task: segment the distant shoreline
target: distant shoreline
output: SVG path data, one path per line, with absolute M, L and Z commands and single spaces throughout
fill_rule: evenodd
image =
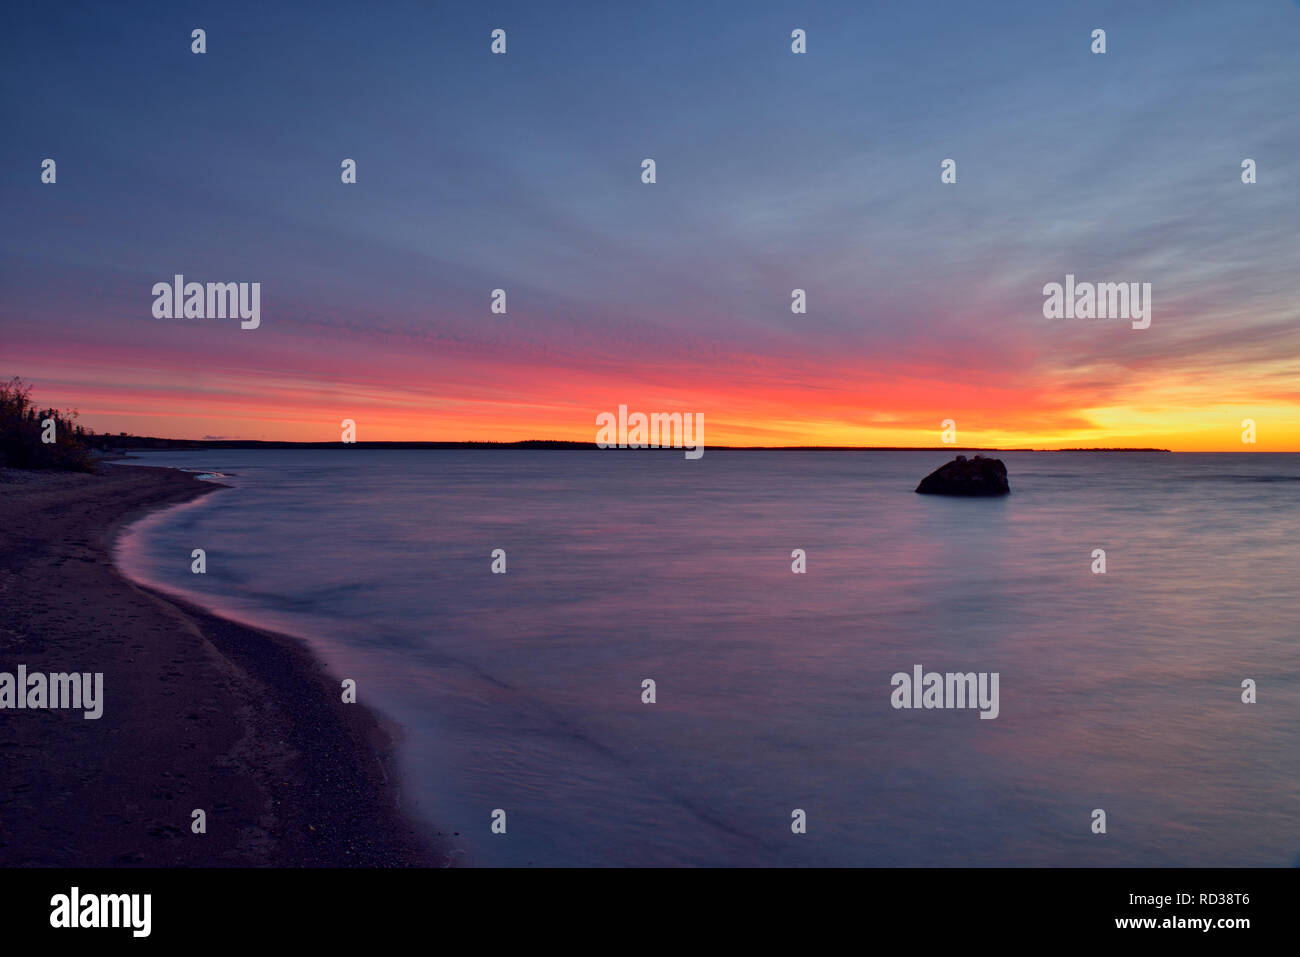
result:
M 111 448 L 120 451 L 200 451 L 230 449 L 339 449 L 446 450 L 557 450 L 645 451 L 654 449 L 628 449 L 602 448 L 595 443 L 554 440 L 525 440 L 513 442 L 435 441 L 301 442 L 250 440 L 192 440 L 126 436 L 121 438 L 109 436 L 109 441 L 124 443 Z M 744 446 L 706 445 L 707 450 L 726 451 L 778 451 L 941 452 L 945 453 L 988 452 L 1151 452 L 1177 454 L 1168 449 L 1139 447 L 1036 449 L 947 445 L 935 447 L 843 446 L 804 445 L 796 446 Z M 666 447 L 658 451 L 682 451 Z M 1228 453 L 1182 453 L 1187 454 L 1232 454 Z

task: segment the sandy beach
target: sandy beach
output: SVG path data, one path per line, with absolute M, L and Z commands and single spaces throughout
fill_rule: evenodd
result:
M 103 715 L 87 721 L 78 710 L 0 710 L 0 866 L 443 866 L 448 854 L 424 841 L 403 813 L 393 764 L 395 733 L 360 704 L 342 704 L 338 684 L 295 638 L 238 625 L 125 580 L 110 562 L 113 538 L 122 525 L 146 511 L 212 493 L 217 487 L 179 471 L 107 464 L 96 474 L 0 471 L 0 672 L 103 672 Z M 191 833 L 192 811 L 206 812 L 206 834 Z

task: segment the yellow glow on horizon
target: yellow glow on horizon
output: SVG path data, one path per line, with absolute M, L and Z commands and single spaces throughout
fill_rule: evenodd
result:
M 143 378 L 121 372 L 106 383 L 92 367 L 58 378 L 52 368 L 39 390 L 40 400 L 62 408 L 81 408 L 80 423 L 97 431 L 204 441 L 207 437 L 267 441 L 336 442 L 343 417 L 357 420 L 357 441 L 513 441 L 548 439 L 589 443 L 595 441 L 595 416 L 625 402 L 631 410 L 704 413 L 706 446 L 812 446 L 941 448 L 941 421 L 957 420 L 957 446 L 996 448 L 1160 448 L 1174 451 L 1300 452 L 1300 407 L 1285 375 L 1266 376 L 1267 390 L 1221 375 L 1145 378 L 1108 405 L 1073 407 L 1068 398 L 1088 391 L 1073 383 L 992 391 L 971 386 L 950 394 L 934 382 L 903 379 L 889 384 L 845 385 L 810 393 L 788 382 L 760 388 L 706 381 L 695 386 L 580 377 L 511 380 L 509 387 L 476 388 L 475 384 L 390 381 L 345 385 L 306 374 L 216 377 L 196 383 L 174 373 L 148 376 L 149 389 L 135 384 Z M 1242 444 L 1242 420 L 1256 423 L 1256 444 Z M 939 401 L 951 401 L 952 407 L 936 411 Z
M 1116 407 L 1081 410 L 1078 416 L 1094 425 L 1056 431 L 967 428 L 957 415 L 957 446 L 996 448 L 1157 448 L 1183 452 L 1300 452 L 1300 408 L 1277 406 L 1226 406 L 1208 410 L 1151 410 Z M 595 442 L 594 416 L 550 412 L 506 422 L 471 406 L 454 414 L 372 409 L 355 415 L 358 441 L 464 441 L 511 442 L 535 439 Z M 202 441 L 205 437 L 273 441 L 324 442 L 339 441 L 338 423 L 317 416 L 275 412 L 229 413 L 221 416 L 171 416 L 122 410 L 111 413 L 114 428 L 101 423 L 102 415 L 82 416 L 82 423 L 102 431 Z M 932 448 L 943 446 L 939 419 L 928 426 L 914 420 L 905 424 L 864 427 L 844 423 L 790 420 L 755 424 L 742 420 L 714 418 L 705 413 L 705 446 L 874 446 Z M 1241 422 L 1247 418 L 1255 421 L 1256 444 L 1243 444 Z

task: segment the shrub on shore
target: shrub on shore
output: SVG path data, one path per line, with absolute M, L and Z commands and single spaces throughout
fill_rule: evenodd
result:
M 89 448 L 89 434 L 74 422 L 78 413 L 51 409 L 38 409 L 30 397 L 31 388 L 16 377 L 0 385 L 0 467 L 23 469 L 51 469 L 89 471 L 94 470 L 94 459 Z M 52 419 L 52 441 L 42 441 L 51 435 L 49 424 Z

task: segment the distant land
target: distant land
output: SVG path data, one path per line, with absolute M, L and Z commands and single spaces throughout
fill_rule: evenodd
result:
M 507 450 L 511 449 L 590 450 L 598 448 L 597 443 L 562 440 L 526 440 L 511 442 L 458 441 L 411 441 L 305 442 L 217 439 L 194 440 L 97 433 L 90 440 L 93 447 L 107 451 L 153 450 L 190 451 L 227 449 L 391 449 L 402 450 L 454 449 Z M 706 445 L 707 450 L 760 451 L 917 451 L 954 453 L 977 452 L 1023 452 L 1046 451 L 1081 452 L 1157 452 L 1173 454 L 1168 449 L 1148 448 L 1072 448 L 1060 449 L 1006 448 L 948 445 L 933 447 L 907 446 L 742 446 Z

